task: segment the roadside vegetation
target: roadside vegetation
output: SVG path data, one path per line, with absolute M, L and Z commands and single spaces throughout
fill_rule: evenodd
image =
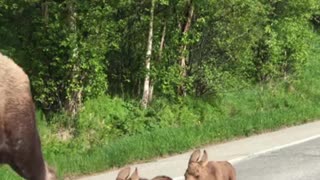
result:
M 37 119 L 42 141 L 44 154 L 49 163 L 56 168 L 61 178 L 93 173 L 132 163 L 183 152 L 196 147 L 225 141 L 316 120 L 320 117 L 320 38 L 319 32 L 320 22 L 320 7 L 316 0 L 295 1 L 233 0 L 216 3 L 212 1 L 195 2 L 190 0 L 180 1 L 163 0 L 141 1 L 111 1 L 107 3 L 103 1 L 49 1 L 27 0 L 19 2 L 8 0 L 0 0 L 0 51 L 13 58 L 23 67 L 30 77 L 35 101 L 37 106 Z M 20 179 L 7 167 L 1 167 L 0 172 L 0 179 L 9 180 Z

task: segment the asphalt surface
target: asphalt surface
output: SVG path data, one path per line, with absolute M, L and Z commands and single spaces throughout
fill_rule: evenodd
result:
M 219 144 L 208 145 L 200 149 L 206 149 L 210 160 L 227 160 L 236 166 L 237 175 L 237 180 L 314 180 L 320 180 L 320 120 L 307 124 L 283 129 L 276 131 L 239 139 Z M 175 180 L 184 180 L 183 175 L 186 169 L 189 158 L 193 150 L 180 154 L 169 157 L 156 159 L 145 163 L 133 164 L 129 164 L 132 170 L 137 167 L 139 171 L 139 176 L 147 178 L 151 178 L 157 175 L 166 175 L 171 177 Z M 76 178 L 79 180 L 114 180 L 122 167 L 108 171 Z
M 236 168 L 237 172 L 237 179 L 240 180 L 320 180 L 320 137 L 300 144 L 298 144 L 278 150 L 267 153 L 251 158 L 244 160 L 234 164 Z

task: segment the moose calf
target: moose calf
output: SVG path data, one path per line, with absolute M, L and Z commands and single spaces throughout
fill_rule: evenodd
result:
M 209 161 L 208 163 L 208 156 L 206 151 L 204 149 L 204 152 L 202 157 L 200 160 L 200 154 L 201 154 L 200 150 L 195 150 L 192 154 L 189 160 L 188 167 L 185 173 L 185 179 L 188 180 L 236 180 L 236 173 L 234 168 L 229 162 L 225 161 Z
M 147 180 L 149 179 L 141 178 L 139 177 L 137 168 L 135 168 L 135 170 L 131 175 L 130 177 L 130 167 L 126 167 L 119 171 L 118 175 L 116 179 L 117 180 Z M 157 176 L 150 180 L 172 180 L 172 178 L 165 176 Z
M 56 175 L 47 165 L 44 161 L 41 149 L 41 144 L 38 132 L 36 127 L 35 114 L 35 109 L 30 89 L 29 79 L 23 70 L 10 59 L 0 53 L 0 164 L 8 164 L 22 177 L 29 180 L 52 180 L 56 179 Z

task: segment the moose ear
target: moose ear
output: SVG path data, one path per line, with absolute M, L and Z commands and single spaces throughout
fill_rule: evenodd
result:
M 191 155 L 189 160 L 189 164 L 192 163 L 197 162 L 199 160 L 201 151 L 198 149 L 194 151 Z
M 203 153 L 202 157 L 200 161 L 200 163 L 203 167 L 204 166 L 208 163 L 208 155 L 205 149 L 203 152 Z
M 119 172 L 117 176 L 116 180 L 127 180 L 130 174 L 130 167 L 126 167 L 121 170 Z
M 131 180 L 139 180 L 138 170 L 136 167 L 134 172 L 133 172 L 131 176 Z

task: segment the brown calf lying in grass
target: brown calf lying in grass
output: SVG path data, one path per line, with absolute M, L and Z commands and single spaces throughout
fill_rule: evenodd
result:
M 208 156 L 206 151 L 204 149 L 204 152 L 202 157 L 200 160 L 200 154 L 201 154 L 200 150 L 195 150 L 192 154 L 189 161 L 187 171 L 186 169 L 185 175 L 185 179 L 188 180 L 236 180 L 236 173 L 234 168 L 229 162 L 225 161 L 209 161 L 208 163 Z
M 130 167 L 126 167 L 119 171 L 118 175 L 116 179 L 117 180 L 147 180 L 149 179 L 141 178 L 139 177 L 137 168 L 135 168 L 135 170 L 131 175 L 130 177 Z M 165 176 L 157 176 L 150 180 L 172 180 L 172 178 Z
M 52 180 L 56 179 L 55 173 L 48 167 L 43 158 L 40 139 L 36 125 L 35 116 L 35 109 L 30 89 L 29 79 L 22 69 L 10 59 L 0 53 L 0 164 L 8 164 L 22 177 L 29 180 Z

